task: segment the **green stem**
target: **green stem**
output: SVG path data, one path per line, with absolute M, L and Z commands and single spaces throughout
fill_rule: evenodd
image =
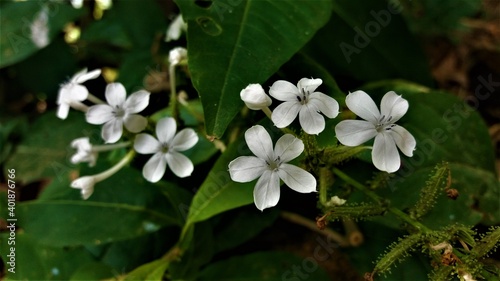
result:
M 322 206 L 326 206 L 328 199 L 327 193 L 329 185 L 329 174 L 330 172 L 328 168 L 322 167 L 323 168 L 320 168 L 319 178 L 320 176 L 319 183 L 319 199 Z
M 172 63 L 169 67 L 169 71 L 170 89 L 171 90 L 170 97 L 170 105 L 172 112 L 172 116 L 178 125 L 179 121 L 179 116 L 180 116 L 177 98 L 176 87 L 176 80 L 175 69 L 176 65 Z
M 104 102 L 104 101 L 89 93 L 87 99 L 95 104 L 106 104 L 106 102 Z
M 130 146 L 132 143 L 131 141 L 127 141 L 127 142 L 118 143 L 109 145 L 98 145 L 92 146 L 92 151 L 95 152 L 101 152 L 113 150 Z
M 336 168 L 333 168 L 333 173 L 335 174 L 344 181 L 357 189 L 362 192 L 375 201 L 380 204 L 384 204 L 384 199 L 379 196 L 374 192 L 370 190 L 364 185 L 360 183 L 343 172 Z M 390 207 L 386 210 L 395 215 L 402 220 L 420 231 L 425 232 L 431 232 L 431 230 L 424 225 L 417 221 L 411 218 L 410 216 L 399 209 L 394 207 Z

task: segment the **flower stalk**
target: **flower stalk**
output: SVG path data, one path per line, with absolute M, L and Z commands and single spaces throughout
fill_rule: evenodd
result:
M 333 168 L 333 173 L 346 182 L 365 194 L 376 202 L 382 205 L 385 205 L 384 199 L 379 196 L 374 192 L 370 190 L 362 184 L 350 177 L 346 174 L 336 168 Z M 431 230 L 425 226 L 397 208 L 393 207 L 388 207 L 386 210 L 395 215 L 400 219 L 412 226 L 419 231 L 426 233 L 432 232 Z

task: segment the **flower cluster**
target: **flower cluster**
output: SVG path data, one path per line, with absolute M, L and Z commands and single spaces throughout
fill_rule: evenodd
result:
M 381 102 L 380 111 L 370 96 L 362 91 L 356 91 L 347 95 L 346 104 L 349 109 L 364 120 L 343 120 L 336 125 L 335 132 L 338 141 L 345 146 L 358 146 L 374 138 L 374 143 L 372 149 L 372 161 L 377 169 L 391 173 L 397 171 L 401 164 L 398 148 L 404 155 L 411 157 L 416 146 L 416 139 L 404 128 L 395 124 L 407 111 L 409 107 L 409 102 L 392 91 L 385 94 Z M 298 157 L 304 149 L 302 141 L 290 134 L 286 134 L 278 140 L 273 151 L 271 140 L 266 130 L 260 126 L 254 126 L 245 133 L 245 137 L 248 147 L 258 157 L 248 156 L 241 156 L 229 163 L 229 172 L 233 181 L 240 182 L 249 182 L 259 178 L 254 189 L 254 202 L 260 210 L 277 205 L 279 198 L 280 179 L 288 186 L 299 193 L 312 192 L 316 190 L 316 180 L 311 174 L 300 168 L 286 163 L 292 159 Z M 339 103 L 331 97 L 315 90 L 322 84 L 322 79 L 313 79 L 303 78 L 295 85 L 287 81 L 281 80 L 277 81 L 270 87 L 268 96 L 260 84 L 251 84 L 241 91 L 240 96 L 248 108 L 254 110 L 263 110 L 277 128 L 284 128 L 288 126 L 299 116 L 299 122 L 302 129 L 305 133 L 315 135 L 325 130 L 325 117 L 334 118 L 339 114 Z M 269 107 L 272 103 L 270 96 L 281 102 L 271 113 Z M 345 201 L 337 198 L 330 204 L 342 205 Z
M 84 176 L 72 181 L 71 187 L 81 190 L 82 197 L 87 200 L 93 193 L 95 184 L 110 177 L 131 161 L 136 152 L 143 154 L 154 154 L 144 167 L 143 172 L 145 179 L 151 182 L 157 182 L 162 178 L 168 166 L 176 176 L 183 178 L 192 174 L 194 168 L 190 159 L 180 153 L 194 146 L 198 141 L 198 136 L 193 129 L 184 129 L 177 133 L 177 124 L 173 118 L 168 117 L 158 120 L 156 127 L 157 139 L 146 133 L 138 134 L 145 130 L 148 124 L 148 119 L 140 114 L 149 104 L 150 93 L 144 90 L 137 91 L 128 96 L 124 86 L 119 83 L 112 83 L 107 85 L 105 91 L 105 102 L 90 94 L 83 83 L 100 75 L 100 69 L 89 72 L 85 69 L 73 76 L 68 82 L 61 85 L 57 102 L 58 106 L 57 116 L 62 119 L 67 118 L 70 108 L 74 108 L 85 112 L 86 121 L 91 124 L 102 125 L 101 136 L 105 143 L 104 145 L 93 145 L 88 137 L 76 138 L 71 144 L 72 148 L 76 149 L 76 153 L 71 157 L 72 164 L 83 163 L 88 163 L 90 167 L 96 164 L 99 152 L 108 151 L 133 146 L 132 150 L 118 163 L 104 172 L 91 176 Z M 124 128 L 130 133 L 126 134 L 130 141 L 117 142 L 123 137 Z M 95 105 L 88 106 L 83 103 L 87 100 Z

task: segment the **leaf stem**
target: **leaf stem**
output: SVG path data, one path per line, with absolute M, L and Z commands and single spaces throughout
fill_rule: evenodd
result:
M 171 107 L 172 112 L 172 116 L 178 125 L 179 121 L 179 118 L 180 114 L 178 105 L 176 87 L 176 78 L 175 69 L 176 65 L 174 64 L 170 64 L 169 67 L 169 71 L 170 91 L 170 102 L 169 106 Z
M 364 185 L 360 183 L 343 172 L 336 168 L 333 168 L 333 173 L 346 182 L 365 194 L 372 199 L 378 203 L 382 205 L 386 204 L 385 200 L 379 196 L 374 192 L 370 190 Z M 400 219 L 422 232 L 428 233 L 432 231 L 427 227 L 421 223 L 411 218 L 410 216 L 399 209 L 394 207 L 388 207 L 388 211 L 396 216 Z

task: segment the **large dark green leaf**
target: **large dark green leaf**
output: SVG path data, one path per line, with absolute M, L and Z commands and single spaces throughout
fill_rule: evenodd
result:
M 27 1 L 25 2 L 13 2 L 7 3 L 2 6 L 2 12 L 0 16 L 0 68 L 13 64 L 25 58 L 39 50 L 42 46 L 37 46 L 33 41 L 31 27 L 34 22 L 39 18 L 40 12 L 45 11 L 47 15 L 48 34 L 47 43 L 55 37 L 62 29 L 66 23 L 77 18 L 82 14 L 82 10 L 76 10 L 66 3 L 51 2 L 43 1 Z
M 432 85 L 432 81 L 427 63 L 422 51 L 410 32 L 400 14 L 402 8 L 399 2 L 381 0 L 365 1 L 361 0 L 347 1 L 334 0 L 332 18 L 314 37 L 303 51 L 306 52 L 334 74 L 338 81 L 345 78 L 363 81 L 371 81 L 390 78 L 402 78 L 414 81 L 428 86 Z
M 331 13 L 331 1 L 270 1 L 264 0 L 228 1 L 215 0 L 207 3 L 210 7 L 206 8 L 198 6 L 201 1 L 177 1 L 183 16 L 189 25 L 188 36 L 189 66 L 192 76 L 193 83 L 202 100 L 205 114 L 207 133 L 219 137 L 223 134 L 227 126 L 244 103 L 239 98 L 239 92 L 250 83 L 262 83 L 275 72 L 301 48 L 328 19 Z
M 93 257 L 83 247 L 65 248 L 57 248 L 41 244 L 34 237 L 18 231 L 15 237 L 15 244 L 8 245 L 8 234 L 4 233 L 0 238 L 1 241 L 0 248 L 4 262 L 11 260 L 5 257 L 10 253 L 10 247 L 15 247 L 15 262 L 14 275 L 6 270 L 7 276 L 6 280 L 70 280 L 70 277 L 77 268 L 93 261 Z M 12 267 L 8 264 L 5 264 L 7 270 Z
M 74 166 L 68 161 L 71 154 L 70 144 L 72 140 L 80 137 L 89 136 L 91 137 L 100 135 L 100 128 L 86 123 L 84 114 L 79 112 L 71 112 L 66 120 L 61 120 L 56 117 L 55 112 L 50 111 L 37 119 L 33 124 L 29 133 L 18 146 L 6 163 L 6 167 L 12 168 L 16 170 L 16 177 L 19 181 L 26 182 L 30 182 L 45 177 L 56 178 L 65 172 L 72 170 Z
M 218 262 L 208 266 L 201 272 L 197 280 L 204 281 L 210 281 L 214 280 L 223 281 L 235 280 L 248 281 L 271 281 L 294 280 L 303 280 L 304 276 L 308 280 L 314 280 L 319 281 L 326 280 L 330 280 L 324 270 L 318 267 L 317 261 L 313 257 L 305 258 L 300 258 L 284 252 L 258 252 L 243 256 L 239 256 Z
M 61 200 L 57 201 L 30 202 L 17 205 L 17 215 L 26 233 L 34 236 L 42 243 L 54 246 L 62 246 L 88 244 L 99 244 L 132 238 L 156 231 L 167 225 L 175 225 L 176 219 L 143 207 L 125 204 L 101 202 Z

